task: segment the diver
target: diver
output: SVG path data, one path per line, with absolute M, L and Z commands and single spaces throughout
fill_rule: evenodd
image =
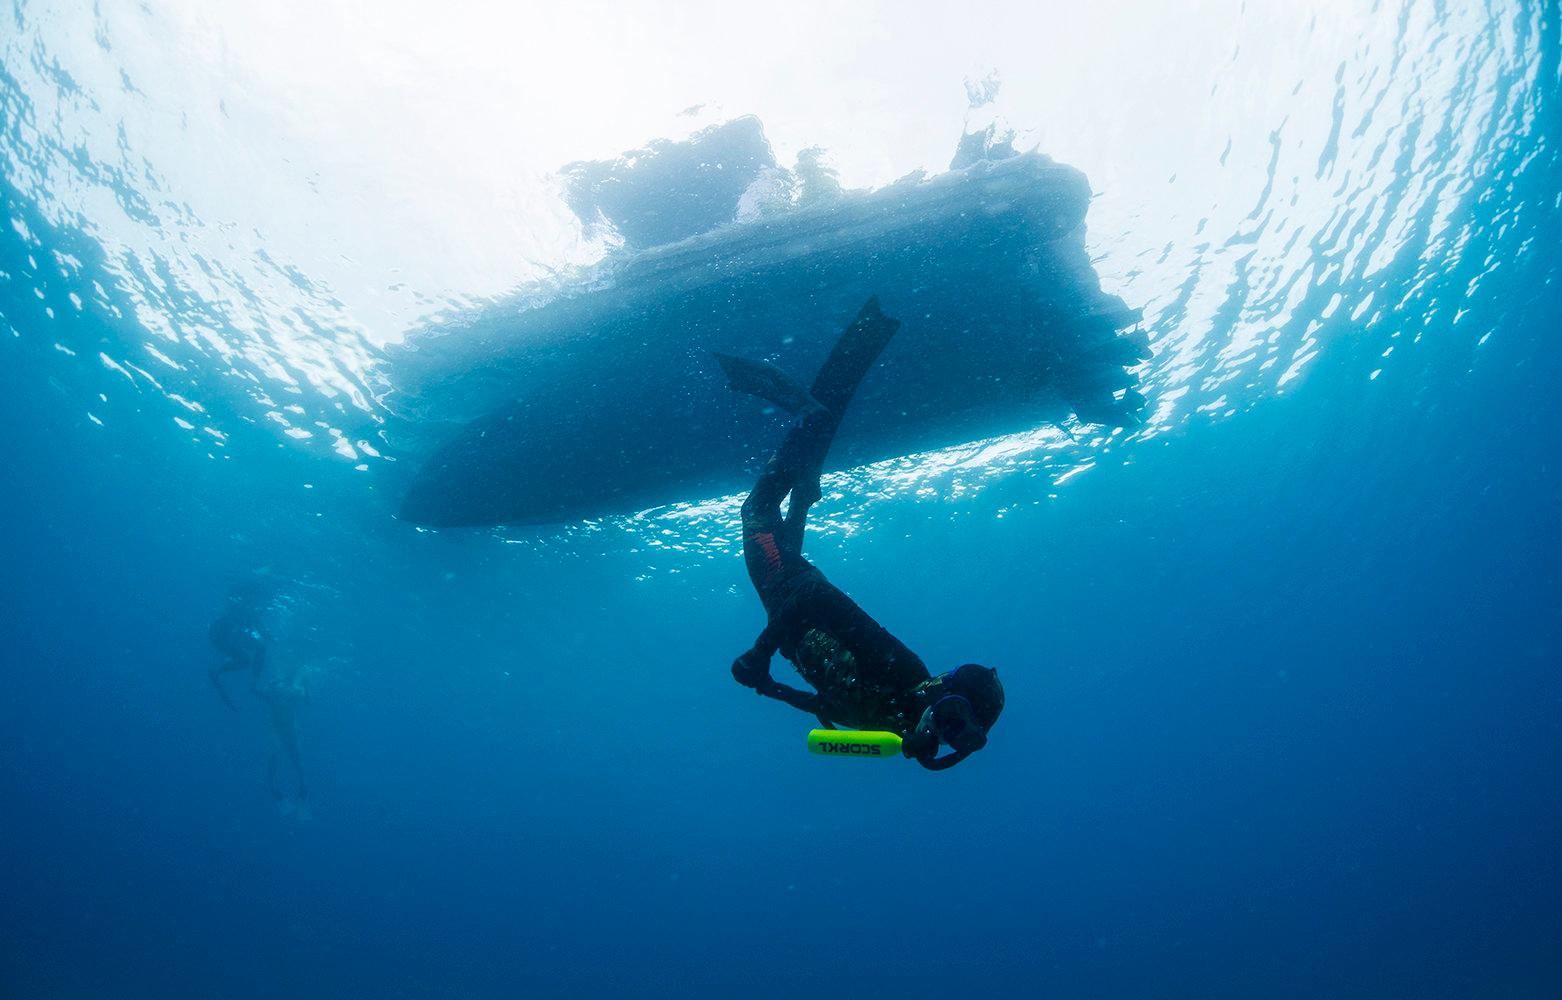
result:
M 903 738 L 902 752 L 929 770 L 948 769 L 983 747 L 1004 705 L 1004 692 L 994 669 L 969 663 L 933 678 L 921 659 L 874 620 L 801 555 L 807 510 L 821 498 L 820 475 L 837 428 L 857 387 L 900 326 L 898 321 L 885 317 L 873 297 L 843 333 L 809 391 L 772 364 L 716 354 L 732 389 L 762 398 L 794 415 L 794 423 L 741 507 L 743 546 L 748 573 L 767 614 L 767 623 L 752 647 L 732 663 L 733 678 L 760 694 L 816 716 L 823 725 L 894 732 Z M 772 658 L 778 650 L 816 691 L 808 692 L 774 681 L 769 670 Z M 791 495 L 784 515 L 780 504 Z
M 266 667 L 267 635 L 264 620 L 275 594 L 275 585 L 265 579 L 248 579 L 234 586 L 227 596 L 224 611 L 209 627 L 208 638 L 222 657 L 222 662 L 208 670 L 208 676 L 220 697 L 230 710 L 239 711 L 224 684 L 223 677 L 231 672 L 250 672 L 252 685 L 258 682 Z
M 229 591 L 222 614 L 209 626 L 208 637 L 223 659 L 207 673 L 220 697 L 230 710 L 239 711 L 222 678 L 231 673 L 249 672 L 251 694 L 265 704 L 277 749 L 268 757 L 268 784 L 272 795 L 284 813 L 307 814 L 307 790 L 297 735 L 296 717 L 299 706 L 308 700 L 298 667 L 280 669 L 267 654 L 272 639 L 267 624 L 267 615 L 277 607 L 278 582 L 260 576 L 241 582 Z M 279 757 L 287 762 L 285 768 L 279 764 Z

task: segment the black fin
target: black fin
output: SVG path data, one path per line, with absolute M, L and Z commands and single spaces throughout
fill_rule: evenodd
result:
M 727 377 L 731 389 L 764 399 L 792 414 L 817 407 L 817 403 L 803 386 L 776 366 L 768 362 L 743 358 L 711 351 Z
M 885 316 L 880 307 L 876 295 L 867 301 L 854 320 L 841 335 L 816 377 L 810 396 L 838 418 L 844 414 L 857 388 L 901 325 L 899 321 Z

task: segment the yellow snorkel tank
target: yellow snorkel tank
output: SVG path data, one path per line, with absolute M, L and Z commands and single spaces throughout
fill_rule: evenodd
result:
M 822 729 L 814 729 L 809 732 L 807 742 L 809 751 L 814 754 L 839 757 L 886 758 L 901 756 L 902 739 L 899 735 L 889 732 Z

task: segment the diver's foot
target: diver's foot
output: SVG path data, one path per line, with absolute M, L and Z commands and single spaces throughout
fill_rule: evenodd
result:
M 823 494 L 818 481 L 815 477 L 806 481 L 806 485 L 801 484 L 794 487 L 791 493 L 791 508 L 796 510 L 805 511 L 821 500 Z

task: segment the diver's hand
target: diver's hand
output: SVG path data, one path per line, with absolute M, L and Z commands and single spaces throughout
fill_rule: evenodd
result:
M 938 742 L 928 733 L 919 727 L 904 737 L 902 745 L 902 754 L 907 758 L 923 763 L 934 758 L 938 750 Z
M 739 684 L 753 689 L 758 693 L 764 694 L 766 688 L 775 687 L 769 671 L 769 658 L 756 650 L 750 649 L 734 660 L 731 671 L 734 678 Z

